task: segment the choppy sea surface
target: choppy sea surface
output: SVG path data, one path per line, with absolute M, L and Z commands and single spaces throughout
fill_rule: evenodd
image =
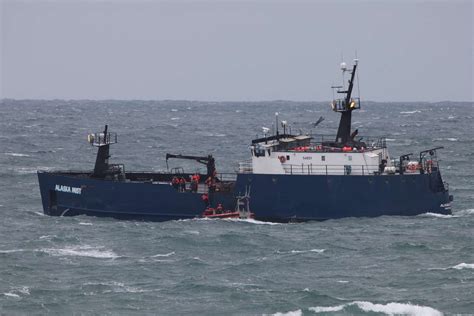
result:
M 157 223 L 86 217 L 49 217 L 43 215 L 36 175 L 36 169 L 92 169 L 96 150 L 86 142 L 87 133 L 102 130 L 105 123 L 119 135 L 119 143 L 112 147 L 112 161 L 125 164 L 127 170 L 165 170 L 165 153 L 212 154 L 216 157 L 218 171 L 233 172 L 239 161 L 249 160 L 249 141 L 261 132 L 262 126 L 272 127 L 275 112 L 291 124 L 293 132 L 309 132 L 312 124 L 322 115 L 326 118 L 312 133 L 335 134 L 339 117 L 330 110 L 327 103 L 305 102 L 247 102 L 129 101 L 1 100 L 0 110 L 0 314 L 68 314 L 259 315 L 389 314 L 428 315 L 474 313 L 474 103 L 363 103 L 361 110 L 353 114 L 353 127 L 359 129 L 359 135 L 386 136 L 392 157 L 444 145 L 440 152 L 442 173 L 454 197 L 453 216 L 428 214 L 412 217 L 353 218 L 293 224 L 264 223 L 252 220 L 188 220 Z M 204 167 L 174 160 L 172 166 L 183 166 L 192 171 Z

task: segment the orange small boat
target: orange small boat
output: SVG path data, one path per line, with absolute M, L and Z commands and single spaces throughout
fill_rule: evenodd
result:
M 248 212 L 243 212 L 227 210 L 219 211 L 213 208 L 208 208 L 203 212 L 203 217 L 208 218 L 233 218 L 242 219 L 255 218 L 255 217 L 254 213 Z
M 246 187 L 246 194 L 242 196 L 237 196 L 236 206 L 235 210 L 224 210 L 222 205 L 220 203 L 217 208 L 213 208 L 209 207 L 203 212 L 202 216 L 206 218 L 226 218 L 249 219 L 255 219 L 255 214 L 250 211 L 249 207 L 250 193 L 250 189 Z

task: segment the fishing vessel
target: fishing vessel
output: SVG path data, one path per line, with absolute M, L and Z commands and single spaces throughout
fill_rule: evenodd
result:
M 361 108 L 360 97 L 352 97 L 358 64 L 356 59 L 351 68 L 341 63 L 342 74 L 350 76 L 347 85 L 332 87 L 338 96 L 331 103 L 332 110 L 341 115 L 336 135 L 331 137 L 288 132 L 288 124 L 276 115 L 276 125 L 272 135 L 268 135 L 269 129 L 263 127 L 263 137 L 252 140 L 250 161 L 240 163 L 236 174 L 217 174 L 214 157 L 173 154 L 167 154 L 165 159 L 188 159 L 206 165 L 207 170 L 205 174 L 186 173 L 181 167 L 162 172 L 127 172 L 123 165 L 110 163 L 110 146 L 117 142 L 117 134 L 110 132 L 106 125 L 103 132 L 89 135 L 88 142 L 98 148 L 94 170 L 87 171 L 37 171 L 44 213 L 53 216 L 87 215 L 160 221 L 218 215 L 208 211 L 221 205 L 224 210 L 235 210 L 238 206 L 238 197 L 246 194 L 250 188 L 252 197 L 248 205 L 257 220 L 286 222 L 291 221 L 323 220 L 347 217 L 372 217 L 386 215 L 408 216 L 429 212 L 450 215 L 452 198 L 448 185 L 442 178 L 437 153 L 441 146 L 420 151 L 417 155 L 406 153 L 394 157 L 390 155 L 384 138 L 361 137 L 351 126 L 352 112 Z

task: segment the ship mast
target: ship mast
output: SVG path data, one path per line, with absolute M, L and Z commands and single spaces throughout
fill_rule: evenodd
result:
M 105 125 L 104 131 L 102 133 L 88 134 L 88 142 L 93 146 L 98 147 L 96 161 L 92 177 L 97 178 L 105 178 L 107 174 L 113 172 L 109 163 L 110 153 L 110 145 L 117 143 L 117 134 L 108 132 L 108 125 Z
M 351 98 L 358 61 L 359 60 L 355 59 L 352 71 L 350 71 L 351 76 L 349 81 L 347 90 L 337 90 L 337 93 L 341 94 L 345 94 L 344 99 L 338 99 L 334 100 L 331 104 L 333 110 L 341 113 L 341 117 L 336 138 L 336 143 L 341 145 L 345 145 L 352 141 L 351 132 L 351 121 L 352 111 L 360 108 L 360 102 L 359 97 L 355 99 Z M 346 65 L 343 61 L 341 64 L 341 69 L 343 72 L 347 71 Z M 333 87 L 332 88 L 342 89 L 342 86 Z

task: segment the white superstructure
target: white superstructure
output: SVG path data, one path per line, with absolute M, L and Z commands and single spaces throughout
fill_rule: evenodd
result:
M 308 135 L 280 135 L 278 136 L 265 138 L 258 140 L 252 144 L 251 149 L 252 157 L 250 166 L 241 165 L 241 172 L 252 172 L 256 174 L 308 174 L 321 175 L 325 174 L 332 175 L 362 175 L 377 174 L 391 170 L 390 159 L 385 143 L 384 139 L 378 139 L 373 141 L 361 143 L 359 147 L 332 147 L 327 145 L 324 141 L 318 142 L 314 142 L 312 137 Z

